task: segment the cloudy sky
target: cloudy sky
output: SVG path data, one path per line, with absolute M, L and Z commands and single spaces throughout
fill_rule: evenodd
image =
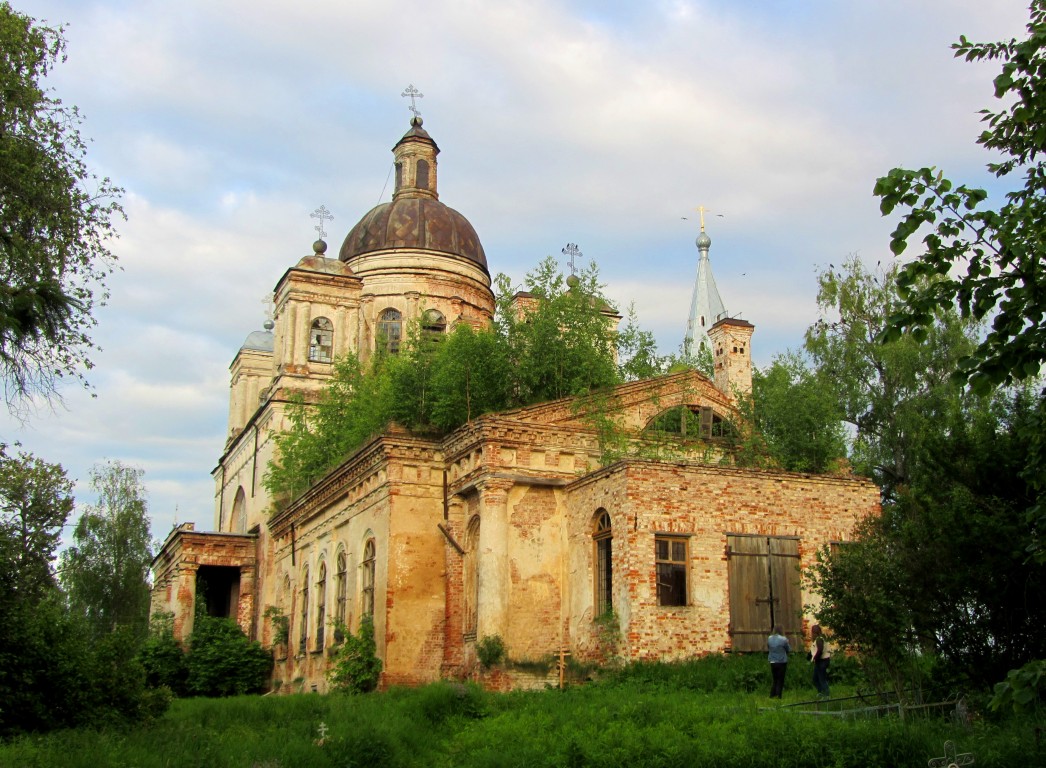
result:
M 49 79 L 58 96 L 83 111 L 91 165 L 126 189 L 109 305 L 99 312 L 92 397 L 74 388 L 64 390 L 64 408 L 38 410 L 25 425 L 0 415 L 0 436 L 65 467 L 78 482 L 78 501 L 89 503 L 88 470 L 96 461 L 115 459 L 144 468 L 155 537 L 162 539 L 175 521 L 213 526 L 212 469 L 224 445 L 229 365 L 243 339 L 265 321 L 263 300 L 286 268 L 311 251 L 317 206 L 326 205 L 336 218 L 326 226 L 332 252 L 363 213 L 389 196 L 390 149 L 408 127 L 407 85 L 417 86 L 426 128 L 440 146 L 440 199 L 468 216 L 483 241 L 492 273 L 505 272 L 518 282 L 540 259 L 572 242 L 599 265 L 609 296 L 624 307 L 633 301 L 642 325 L 654 332 L 664 352 L 676 351 L 682 340 L 696 266 L 697 205 L 708 207 L 714 273 L 728 310 L 756 324 L 753 351 L 757 365 L 800 343 L 804 329 L 817 318 L 814 280 L 818 269 L 856 252 L 869 263 L 887 259 L 891 221 L 882 218 L 871 192 L 875 178 L 896 166 L 938 165 L 953 177 L 984 185 L 987 154 L 975 145 L 981 108 L 990 105 L 997 65 L 957 62 L 948 46 L 962 34 L 981 41 L 1020 36 L 1027 18 L 1026 4 L 1015 0 L 397 0 L 178 0 L 10 0 L 19 11 L 67 28 L 68 60 Z

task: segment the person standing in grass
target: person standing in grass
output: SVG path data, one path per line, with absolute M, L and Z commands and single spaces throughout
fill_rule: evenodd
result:
M 810 657 L 813 664 L 813 684 L 819 695 L 824 698 L 828 698 L 830 694 L 828 678 L 828 671 L 832 653 L 829 645 L 820 626 L 816 624 L 811 627 L 811 642 Z
M 770 698 L 782 698 L 785 678 L 790 650 L 788 639 L 784 636 L 782 627 L 778 625 L 773 628 L 773 633 L 768 638 L 767 644 L 772 683 Z

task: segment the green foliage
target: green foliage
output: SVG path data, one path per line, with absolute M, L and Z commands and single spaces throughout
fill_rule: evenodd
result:
M 272 644 L 274 648 L 277 646 L 287 646 L 289 640 L 290 626 L 290 617 L 284 614 L 278 606 L 269 605 L 265 608 L 264 617 L 270 620 L 273 628 L 273 635 Z
M 163 612 L 152 615 L 149 634 L 138 653 L 138 658 L 145 671 L 146 684 L 152 689 L 167 688 L 173 695 L 182 696 L 187 693 L 188 668 L 184 650 L 174 637 L 173 628 L 174 613 Z
M 809 367 L 802 355 L 792 353 L 775 357 L 768 369 L 753 371 L 753 395 L 745 404 L 751 409 L 756 430 L 764 442 L 765 450 L 777 466 L 790 471 L 820 473 L 832 472 L 847 455 L 846 436 L 839 402 L 835 395 L 834 381 L 826 380 L 826 375 Z
M 94 768 L 103 764 L 158 768 L 171 765 L 213 768 L 294 766 L 300 768 L 452 766 L 463 768 L 518 766 L 725 766 L 729 768 L 924 768 L 929 759 L 943 755 L 943 741 L 953 739 L 960 752 L 971 752 L 985 765 L 1033 765 L 1043 763 L 1046 749 L 1033 730 L 1042 720 L 980 723 L 975 729 L 963 729 L 945 720 L 856 719 L 798 716 L 786 709 L 767 709 L 769 676 L 765 658 L 714 657 L 675 666 L 661 678 L 653 665 L 643 665 L 651 678 L 611 681 L 560 690 L 490 694 L 471 686 L 440 683 L 415 689 L 394 689 L 376 696 L 326 696 L 306 695 L 177 700 L 166 717 L 148 727 L 117 732 L 72 730 L 0 744 L 0 764 L 49 768 Z M 715 688 L 716 669 L 724 673 L 735 664 L 763 680 L 754 693 Z M 668 675 L 690 668 L 706 668 L 709 683 L 684 687 Z M 809 677 L 809 666 L 792 662 L 796 679 Z M 804 693 L 788 682 L 784 694 L 797 702 Z M 318 744 L 321 723 L 327 735 Z
M 335 622 L 336 631 L 344 635 L 344 640 L 332 656 L 332 666 L 327 676 L 332 691 L 351 694 L 367 693 L 375 690 L 380 680 L 382 664 L 376 653 L 373 618 L 369 613 L 361 617 L 358 633 L 353 635 L 343 623 Z
M 233 619 L 208 616 L 199 611 L 196 616 L 186 661 L 188 673 L 186 687 L 190 695 L 217 697 L 261 692 L 266 689 L 272 666 L 272 657 L 258 642 L 249 640 Z
M 63 29 L 44 26 L 4 2 L 0 4 L 0 161 L 0 371 L 8 407 L 21 408 L 30 395 L 52 396 L 60 380 L 72 376 L 84 381 L 82 371 L 91 367 L 89 353 L 93 347 L 88 334 L 94 323 L 91 312 L 108 296 L 103 285 L 116 260 L 106 244 L 114 235 L 113 218 L 123 214 L 116 197 L 122 192 L 106 179 L 99 180 L 88 170 L 85 159 L 86 143 L 78 131 L 82 119 L 76 107 L 65 105 L 42 85 L 52 68 L 66 59 Z
M 639 329 L 631 309 L 623 329 L 615 332 L 611 320 L 617 316 L 606 302 L 593 264 L 568 284 L 552 259 L 547 259 L 527 276 L 523 303 L 503 274 L 496 279 L 497 299 L 495 322 L 488 328 L 477 329 L 459 322 L 448 335 L 436 336 L 412 323 L 397 355 L 381 351 L 364 364 L 353 355 L 337 360 L 329 385 L 314 403 L 299 399 L 287 409 L 291 429 L 276 437 L 277 453 L 263 481 L 278 504 L 284 504 L 305 490 L 365 443 L 395 423 L 417 434 L 444 434 L 484 414 L 568 396 L 596 394 L 619 382 L 660 373 L 665 362 L 657 356 L 652 335 Z
M 500 665 L 506 660 L 506 651 L 504 643 L 500 635 L 489 635 L 480 638 L 476 644 L 476 650 L 477 658 L 482 668 L 487 669 Z
M 6 444 L 0 443 L 0 606 L 7 610 L 14 604 L 27 605 L 51 592 L 55 586 L 52 564 L 65 522 L 73 507 L 72 484 L 61 465 L 46 462 L 26 452 L 19 452 L 17 456 L 8 455 Z
M 941 413 L 959 397 L 959 388 L 948 378 L 958 361 L 973 348 L 973 328 L 947 308 L 936 310 L 922 340 L 906 335 L 883 344 L 879 342 L 893 308 L 898 304 L 898 266 L 870 272 L 856 257 L 849 257 L 840 269 L 831 267 L 818 276 L 818 302 L 823 317 L 806 332 L 805 349 L 816 370 L 816 387 L 832 384 L 840 416 L 851 432 L 851 460 L 858 473 L 871 477 L 883 489 L 884 499 L 892 499 L 897 489 L 911 482 L 925 453 L 921 448 L 921 438 L 937 429 Z
M 1031 711 L 1040 707 L 1046 698 L 1046 660 L 1037 660 L 1028 663 L 1021 668 L 1010 671 L 1005 681 L 998 683 L 995 688 L 994 696 L 989 705 L 993 711 L 1003 711 L 1010 709 L 1017 713 Z
M 73 532 L 73 543 L 61 556 L 61 582 L 67 593 L 71 609 L 84 615 L 96 634 L 100 636 L 120 626 L 129 627 L 137 637 L 143 638 L 148 630 L 149 596 L 148 576 L 152 557 L 152 546 L 143 479 L 144 471 L 114 460 L 91 469 L 91 489 L 97 493 L 97 504 L 87 507 L 82 513 Z

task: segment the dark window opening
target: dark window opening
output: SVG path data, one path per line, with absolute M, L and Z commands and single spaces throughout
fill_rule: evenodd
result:
M 729 421 L 718 414 L 709 406 L 676 406 L 660 413 L 648 425 L 645 431 L 658 432 L 678 436 L 685 439 L 701 439 L 726 438 L 735 436 L 734 426 Z
M 376 564 L 376 549 L 374 540 L 370 539 L 366 542 L 362 564 L 361 593 L 361 613 L 373 616 L 375 603 L 374 588 Z
M 680 537 L 656 536 L 655 541 L 655 552 L 658 606 L 687 606 L 688 540 Z
M 595 564 L 596 568 L 595 577 L 595 616 L 601 616 L 613 610 L 612 587 L 613 583 L 612 548 L 612 533 L 610 515 L 603 509 L 596 518 L 596 529 L 593 537 L 595 545 Z
M 420 189 L 429 189 L 429 164 L 424 160 L 418 160 L 416 168 L 416 182 L 415 186 Z
M 316 651 L 322 650 L 324 645 L 325 631 L 326 597 L 327 572 L 325 563 L 321 563 L 317 585 L 317 592 Z
M 395 163 L 395 191 L 397 192 L 401 189 L 402 183 L 403 172 L 402 163 Z
M 309 572 L 307 568 L 303 571 L 302 581 L 300 615 L 300 624 L 299 653 L 304 654 L 307 650 L 309 606 Z

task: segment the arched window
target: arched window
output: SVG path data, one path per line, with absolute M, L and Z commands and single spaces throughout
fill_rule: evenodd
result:
M 437 310 L 431 309 L 425 311 L 422 317 L 421 329 L 426 336 L 436 336 L 445 333 L 447 324 L 444 315 Z
M 416 168 L 416 181 L 415 186 L 420 189 L 429 189 L 429 170 L 430 170 L 428 162 L 424 160 L 418 160 Z
M 477 630 L 478 620 L 478 555 L 480 526 L 480 519 L 477 515 L 470 520 L 465 537 L 465 551 L 463 563 L 464 633 L 467 639 L 475 639 Z
M 327 570 L 325 563 L 321 562 L 317 584 L 317 609 L 316 614 L 317 618 L 316 639 L 316 650 L 322 650 L 324 646 L 326 610 L 325 612 L 326 602 Z
M 395 165 L 395 191 L 398 192 L 402 186 L 403 168 L 402 163 L 397 162 Z
M 377 338 L 379 344 L 384 344 L 387 351 L 394 354 L 398 353 L 402 334 L 402 315 L 398 310 L 391 308 L 385 310 L 380 314 L 377 326 Z
M 362 570 L 361 577 L 361 614 L 373 616 L 375 603 L 374 587 L 375 583 L 376 557 L 376 549 L 374 539 L 369 539 L 366 543 L 363 558 L 361 565 Z
M 234 531 L 238 533 L 246 533 L 247 529 L 247 519 L 246 498 L 244 490 L 241 486 L 237 492 L 234 500 L 232 512 L 230 518 L 230 527 L 234 527 Z
M 338 555 L 337 560 L 336 591 L 336 598 L 337 602 L 336 613 L 336 620 L 344 625 L 346 621 L 347 595 L 347 556 L 343 549 Z
M 602 616 L 613 609 L 612 589 L 613 585 L 612 540 L 611 520 L 609 515 L 606 511 L 601 509 L 596 514 L 593 537 L 595 549 L 595 616 Z
M 682 405 L 664 410 L 648 423 L 646 430 L 659 432 L 687 439 L 708 439 L 730 437 L 735 434 L 733 425 L 708 406 Z
M 300 654 L 305 654 L 307 650 L 309 606 L 309 571 L 307 567 L 303 571 L 301 583 L 300 624 L 299 651 Z
M 309 350 L 309 361 L 314 362 L 331 363 L 333 355 L 333 324 L 327 318 L 319 317 L 312 322 L 310 333 Z

